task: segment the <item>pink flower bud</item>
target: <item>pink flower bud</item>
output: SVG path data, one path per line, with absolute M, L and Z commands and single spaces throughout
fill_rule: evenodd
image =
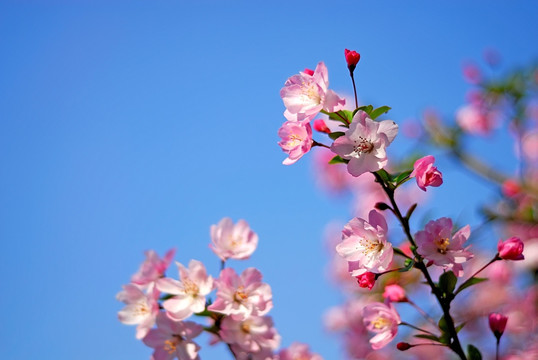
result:
M 363 288 L 367 288 L 370 290 L 372 289 L 375 283 L 375 274 L 371 272 L 366 272 L 362 274 L 357 276 L 356 276 L 359 286 Z
M 437 187 L 443 183 L 442 174 L 441 172 L 437 170 L 437 167 L 433 166 L 435 159 L 432 155 L 429 155 L 417 160 L 414 164 L 414 169 L 410 176 L 411 177 L 416 177 L 418 187 L 424 191 L 426 191 L 426 186 L 430 186 Z
M 329 129 L 324 121 L 320 119 L 316 120 L 315 119 L 313 126 L 314 124 L 314 129 L 319 132 L 327 133 L 327 134 L 331 133 L 331 130 Z
M 411 348 L 411 345 L 409 343 L 401 342 L 397 344 L 397 349 L 401 351 L 403 351 L 407 350 Z
M 519 193 L 520 193 L 521 189 L 520 185 L 515 181 L 511 179 L 507 179 L 502 185 L 502 192 L 505 196 L 509 197 L 513 197 Z
M 507 323 L 508 317 L 503 315 L 499 313 L 492 313 L 490 314 L 489 315 L 489 325 L 496 338 L 500 338 L 502 335 L 505 329 Z
M 345 56 L 348 67 L 350 71 L 353 71 L 358 63 L 360 59 L 360 54 L 355 51 L 351 50 L 345 49 Z
M 306 68 L 305 68 L 303 72 L 306 74 L 311 76 L 314 75 L 314 71 L 310 69 Z
M 405 290 L 400 286 L 396 284 L 386 285 L 383 295 L 384 299 L 388 299 L 392 302 L 406 302 L 407 300 Z
M 524 245 L 522 241 L 517 237 L 513 237 L 503 241 L 499 239 L 498 246 L 498 251 L 500 259 L 509 260 L 523 260 L 524 258 L 523 253 Z

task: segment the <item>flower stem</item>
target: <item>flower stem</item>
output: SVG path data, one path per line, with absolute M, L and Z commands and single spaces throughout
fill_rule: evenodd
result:
M 499 256 L 499 254 L 497 253 L 492 260 L 491 260 L 485 265 L 473 274 L 469 279 L 470 279 L 476 276 L 486 268 L 494 262 L 501 259 Z
M 354 78 L 354 75 L 352 71 L 350 71 L 350 76 L 352 80 L 353 88 L 354 92 L 354 96 L 356 108 L 358 108 L 358 104 L 357 95 L 356 86 Z

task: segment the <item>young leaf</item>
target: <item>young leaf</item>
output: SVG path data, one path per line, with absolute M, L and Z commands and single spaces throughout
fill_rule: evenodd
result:
M 370 116 L 371 111 L 372 113 L 373 107 L 372 105 L 366 105 L 364 106 L 359 107 L 353 112 L 353 116 L 357 111 L 361 110 L 365 112 Z
M 333 140 L 335 140 L 340 137 L 346 134 L 343 132 L 333 132 L 329 134 L 329 137 Z
M 411 174 L 413 170 L 408 170 L 399 174 L 395 177 L 394 182 L 398 185 L 399 185 L 405 181 L 403 180 L 408 180 L 405 178 L 408 178 L 410 174 Z
M 472 277 L 459 286 L 457 290 L 455 291 L 454 295 L 458 294 L 458 293 L 467 288 L 471 286 L 488 280 L 487 278 L 482 278 Z
M 442 316 L 439 321 L 438 324 L 440 330 L 444 333 L 449 331 L 448 328 L 446 321 L 444 316 Z
M 392 108 L 387 106 L 382 106 L 370 112 L 370 117 L 374 120 L 378 117 L 384 113 L 386 113 Z
M 433 335 L 425 334 L 416 334 L 418 335 L 414 335 L 414 337 L 426 339 L 432 340 L 438 342 L 440 342 L 440 339 L 437 337 Z
M 468 347 L 468 352 L 469 360 L 482 360 L 482 356 L 480 352 L 476 347 L 471 344 L 469 344 Z
M 404 268 L 403 268 L 397 271 L 402 272 L 406 272 L 410 270 L 414 265 L 414 261 L 410 259 L 406 259 L 404 263 Z
M 439 287 L 443 293 L 444 293 L 447 298 L 453 298 L 453 292 L 455 288 L 457 282 L 457 278 L 452 271 L 447 271 L 440 276 L 439 281 Z
M 345 159 L 344 159 L 337 155 L 336 156 L 332 158 L 329 162 L 329 164 L 336 164 L 343 163 L 347 163 L 350 161 Z

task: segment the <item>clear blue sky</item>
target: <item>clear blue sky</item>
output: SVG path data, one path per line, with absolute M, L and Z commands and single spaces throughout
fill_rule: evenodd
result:
M 537 56 L 537 2 L 453 1 L 449 2 L 283 1 L 6 1 L 0 2 L 0 214 L 0 272 L 3 278 L 0 300 L 0 359 L 147 359 L 152 351 L 134 338 L 134 328 L 121 325 L 115 317 L 121 306 L 114 297 L 143 260 L 143 251 L 152 247 L 162 254 L 167 248 L 177 247 L 177 261 L 202 260 L 216 276 L 219 262 L 209 250 L 209 226 L 225 216 L 246 219 L 260 236 L 260 245 L 252 259 L 236 267 L 257 266 L 272 287 L 275 306 L 271 313 L 286 345 L 294 341 L 308 342 L 327 359 L 339 358 L 338 344 L 325 336 L 321 323 L 322 311 L 339 302 L 340 296 L 325 280 L 324 271 L 327 261 L 322 244 L 322 229 L 332 218 L 348 221 L 348 205 L 334 202 L 315 189 L 308 157 L 291 167 L 280 165 L 285 156 L 277 146 L 277 129 L 284 120 L 279 91 L 287 77 L 322 60 L 326 61 L 333 90 L 346 93 L 351 91 L 343 56 L 344 48 L 356 49 L 362 56 L 357 73 L 360 97 L 366 102 L 394 107 L 389 118 L 399 121 L 418 116 L 425 106 L 436 106 L 449 117 L 463 102 L 467 86 L 461 76 L 461 63 L 467 59 L 480 59 L 484 48 L 495 47 L 502 55 L 505 66 L 526 64 Z M 473 205 L 487 190 L 466 192 L 448 184 L 438 192 L 444 215 L 473 214 Z M 443 162 L 448 180 L 476 182 L 456 172 L 451 164 Z M 216 352 L 202 352 L 203 359 L 225 359 Z M 402 136 L 393 147 L 406 146 Z

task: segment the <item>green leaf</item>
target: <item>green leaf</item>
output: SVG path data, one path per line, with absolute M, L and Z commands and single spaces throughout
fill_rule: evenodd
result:
M 329 137 L 333 140 L 335 140 L 340 137 L 346 134 L 343 132 L 333 132 L 329 134 Z
M 455 328 L 456 332 L 456 333 L 460 333 L 458 332 L 465 326 L 466 322 L 463 323 L 459 325 Z
M 482 356 L 480 352 L 476 347 L 471 344 L 469 344 L 468 347 L 468 354 L 469 360 L 482 360 Z
M 425 334 L 415 334 L 414 337 L 426 339 L 432 340 L 438 342 L 440 342 L 440 339 L 437 337 L 433 335 Z
M 406 272 L 410 270 L 414 265 L 415 264 L 413 260 L 409 259 L 406 259 L 404 263 L 404 268 L 403 268 L 397 271 L 402 272 Z
M 329 162 L 329 164 L 336 164 L 343 163 L 347 163 L 350 161 L 345 159 L 344 159 L 337 155 L 336 156 L 332 158 Z
M 330 119 L 335 120 L 341 122 L 347 126 L 351 121 L 353 117 L 353 113 L 351 111 L 347 110 L 341 110 L 337 112 L 330 113 L 322 110 L 321 112 L 329 116 Z
M 444 333 L 439 337 L 439 341 L 444 344 L 447 345 L 451 344 L 450 343 L 450 337 L 449 333 Z
M 448 328 L 446 321 L 444 316 L 442 316 L 439 321 L 438 324 L 439 328 L 443 333 L 447 333 L 449 331 Z
M 409 220 L 412 214 L 416 208 L 418 204 L 416 203 L 412 205 L 408 210 L 405 217 L 408 221 Z
M 371 105 L 367 105 L 359 107 L 353 112 L 353 116 L 357 111 L 361 110 L 365 112 L 370 116 L 370 115 L 373 110 L 373 106 Z
M 392 178 L 390 174 L 385 170 L 383 169 L 381 169 L 377 171 L 377 173 L 383 180 L 385 184 L 390 184 L 392 183 L 391 178 Z
M 474 285 L 488 280 L 487 278 L 482 278 L 472 277 L 459 286 L 457 290 L 455 291 L 454 295 L 458 294 L 458 293 L 467 288 Z
M 371 118 L 374 120 L 378 117 L 384 113 L 386 113 L 392 108 L 387 106 L 383 106 L 373 110 L 369 113 Z
M 399 174 L 398 173 L 394 179 L 394 180 L 397 184 L 401 183 L 404 179 L 408 178 L 410 174 L 411 174 L 413 170 L 408 170 Z
M 439 279 L 439 287 L 444 294 L 446 298 L 451 299 L 454 297 L 453 291 L 454 291 L 457 282 L 457 278 L 452 271 L 447 271 L 442 274 Z

